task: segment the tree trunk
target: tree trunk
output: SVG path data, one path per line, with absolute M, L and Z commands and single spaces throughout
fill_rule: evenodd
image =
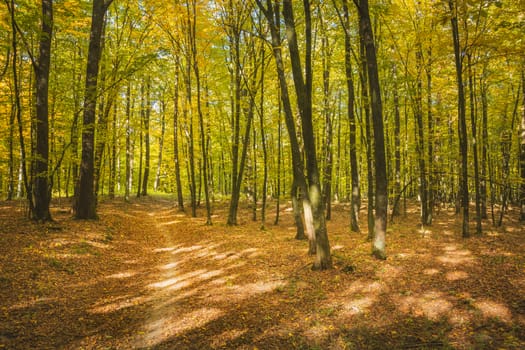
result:
M 519 198 L 520 204 L 520 221 L 523 222 L 525 221 L 525 67 L 523 67 L 521 73 L 521 79 L 522 101 L 521 117 L 520 138 L 520 152 L 519 156 L 520 162 L 520 173 L 521 181 Z
M 462 235 L 465 239 L 470 236 L 469 227 L 469 202 L 468 179 L 468 144 L 466 124 L 465 99 L 463 81 L 463 75 L 462 54 L 461 50 L 457 17 L 457 5 L 454 0 L 449 0 L 449 8 L 451 12 L 451 20 L 455 58 L 457 84 L 458 90 L 458 120 L 459 138 L 461 158 L 460 194 L 461 202 L 461 206 L 463 213 Z
M 470 105 L 471 130 L 472 134 L 472 149 L 474 161 L 474 178 L 475 196 L 476 218 L 476 234 L 482 234 L 482 225 L 481 202 L 479 167 L 478 154 L 477 139 L 477 122 L 476 107 L 474 87 L 474 78 L 472 68 L 471 54 L 467 54 L 468 66 L 469 97 Z
M 190 30 L 190 38 L 192 50 L 192 56 L 193 60 L 192 64 L 196 82 L 197 102 L 197 109 L 199 120 L 200 132 L 202 164 L 202 180 L 204 183 L 205 200 L 207 217 L 206 218 L 206 225 L 212 225 L 211 214 L 211 210 L 210 195 L 208 173 L 208 157 L 206 143 L 206 136 L 202 109 L 201 92 L 201 80 L 197 58 L 196 41 L 196 22 L 197 18 L 196 11 L 196 4 L 195 0 L 193 2 L 193 17 L 192 26 Z
M 289 137 L 291 150 L 292 162 L 293 183 L 302 191 L 303 197 L 308 196 L 307 189 L 306 180 L 304 176 L 304 165 L 299 145 L 299 141 L 297 135 L 286 78 L 282 53 L 282 42 L 280 36 L 280 20 L 278 4 L 274 5 L 271 0 L 267 0 L 267 5 L 266 9 L 260 0 L 256 0 L 258 6 L 269 22 L 272 44 L 272 49 L 277 71 L 279 84 L 281 101 L 284 112 L 285 122 Z M 309 253 L 313 253 L 312 248 L 315 244 L 315 232 L 311 232 L 311 225 L 306 225 L 306 231 L 310 244 L 310 249 Z M 307 198 L 303 198 L 303 207 L 305 208 L 309 205 Z
M 351 230 L 354 232 L 360 232 L 359 225 L 359 214 L 361 203 L 361 196 L 359 180 L 359 171 L 357 157 L 356 123 L 355 109 L 355 91 L 353 77 L 353 72 L 351 60 L 350 18 L 347 0 L 343 0 L 345 38 L 345 70 L 348 94 L 347 97 L 347 111 L 349 123 L 350 160 L 351 182 L 351 209 L 350 216 Z
M 93 0 L 93 6 L 89 48 L 86 75 L 84 102 L 82 142 L 82 158 L 79 178 L 77 183 L 78 191 L 74 206 L 75 217 L 78 219 L 97 219 L 96 206 L 96 199 L 94 191 L 94 140 L 95 114 L 97 94 L 97 82 L 100 58 L 101 56 L 101 39 L 105 13 L 112 0 Z
M 324 209 L 317 158 L 312 116 L 312 71 L 311 52 L 312 48 L 311 37 L 312 33 L 311 28 L 311 21 L 310 4 L 309 0 L 304 0 L 303 4 L 305 15 L 305 77 L 303 78 L 295 25 L 291 0 L 285 0 L 283 3 L 283 12 L 284 20 L 287 30 L 288 45 L 292 67 L 292 71 L 297 101 L 301 118 L 301 122 L 307 173 L 308 185 L 308 198 L 312 213 L 313 222 L 315 230 L 316 252 L 316 258 L 313 267 L 316 270 L 324 270 L 332 267 L 329 242 L 324 214 Z
M 130 196 L 130 191 L 132 183 L 132 178 L 131 149 L 132 148 L 131 141 L 131 133 L 132 131 L 130 123 L 131 121 L 131 84 L 129 81 L 127 85 L 126 96 L 126 142 L 125 179 L 125 200 L 129 202 Z
M 11 22 L 12 38 L 11 44 L 13 49 L 12 66 L 13 77 L 14 97 L 14 106 L 16 118 L 18 126 L 20 153 L 20 162 L 18 188 L 17 193 L 17 197 L 22 196 L 22 183 L 28 201 L 29 215 L 33 212 L 34 204 L 32 196 L 32 184 L 30 183 L 27 168 L 27 161 L 23 128 L 22 119 L 21 98 L 19 82 L 19 76 L 17 64 L 18 49 L 17 34 L 15 15 L 15 4 L 13 0 L 8 4 Z
M 371 104 L 373 127 L 375 143 L 374 144 L 374 156 L 376 169 L 375 184 L 375 216 L 374 235 L 372 251 L 373 255 L 380 259 L 386 259 L 386 254 L 385 250 L 386 242 L 387 218 L 388 196 L 388 179 L 387 175 L 385 151 L 381 93 L 378 72 L 375 44 L 370 19 L 368 5 L 368 0 L 361 0 L 359 6 L 360 30 L 364 39 L 364 43 L 366 51 L 366 58 L 369 86 L 371 98 Z
M 151 151 L 150 142 L 150 129 L 151 107 L 151 98 L 150 94 L 151 84 L 150 79 L 148 76 L 146 86 L 146 102 L 144 118 L 144 136 L 145 156 L 144 173 L 142 183 L 142 188 L 141 195 L 145 197 L 148 193 L 148 188 L 150 168 L 150 155 Z
M 176 182 L 177 200 L 179 210 L 182 211 L 184 210 L 184 203 L 182 189 L 181 176 L 180 172 L 179 149 L 178 141 L 179 123 L 179 97 L 180 75 L 179 59 L 177 55 L 175 66 L 175 75 L 174 98 L 174 105 L 173 128 L 173 139 L 174 153 L 175 175 Z
M 158 159 L 155 177 L 154 186 L 154 190 L 157 191 L 159 190 L 161 181 L 161 172 L 163 155 L 164 141 L 166 125 L 165 114 L 166 109 L 165 102 L 163 97 L 160 103 L 161 105 L 161 134 L 159 140 L 159 146 Z

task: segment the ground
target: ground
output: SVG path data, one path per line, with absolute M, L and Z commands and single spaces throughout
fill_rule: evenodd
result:
M 100 202 L 98 221 L 76 221 L 71 218 L 68 201 L 53 202 L 52 214 L 56 222 L 45 224 L 34 223 L 24 219 L 24 202 L 0 202 L 0 348 L 11 349 L 518 349 L 525 348 L 525 229 L 516 221 L 518 213 L 510 212 L 501 228 L 493 228 L 487 220 L 483 237 L 460 238 L 460 221 L 451 210 L 442 209 L 430 227 L 423 229 L 418 225 L 416 208 L 389 224 L 386 262 L 372 258 L 365 233 L 350 233 L 348 205 L 335 205 L 328 228 L 334 263 L 334 269 L 319 272 L 311 271 L 312 257 L 307 255 L 307 242 L 296 240 L 289 205 L 282 205 L 279 225 L 273 225 L 275 205 L 271 204 L 265 231 L 260 229 L 261 223 L 252 221 L 249 206 L 241 208 L 238 226 L 226 226 L 227 203 L 214 203 L 213 226 L 207 226 L 202 211 L 196 219 L 177 209 L 169 199 L 149 197 L 127 203 L 120 199 Z

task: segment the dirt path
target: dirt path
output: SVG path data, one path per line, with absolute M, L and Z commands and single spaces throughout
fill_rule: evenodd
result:
M 197 219 L 177 211 L 169 200 L 145 198 L 127 203 L 119 200 L 100 203 L 100 220 L 92 222 L 72 220 L 66 203 L 56 203 L 52 211 L 57 223 L 37 225 L 23 219 L 21 204 L 0 202 L 0 349 L 354 349 L 469 349 L 486 348 L 517 349 L 525 347 L 525 234 L 522 226 L 510 217 L 505 227 L 495 230 L 486 223 L 485 236 L 464 240 L 459 237 L 459 223 L 452 214 L 442 212 L 430 229 L 422 230 L 410 216 L 389 225 L 388 261 L 379 262 L 370 257 L 368 244 L 361 235 L 348 233 L 348 207 L 335 206 L 329 229 L 335 268 L 324 272 L 310 272 L 311 258 L 306 253 L 306 242 L 295 241 L 292 219 L 284 205 L 279 226 L 268 225 L 267 231 L 260 231 L 260 222 L 252 222 L 250 208 L 241 208 L 239 227 L 225 226 L 226 206 L 215 204 L 214 226 L 205 226 L 202 212 Z

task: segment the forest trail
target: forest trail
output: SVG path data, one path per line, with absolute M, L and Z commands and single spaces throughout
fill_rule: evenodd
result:
M 348 233 L 348 208 L 344 205 L 334 206 L 333 219 L 328 223 L 335 269 L 313 273 L 305 242 L 294 240 L 293 222 L 287 206 L 283 204 L 280 224 L 260 231 L 260 222 L 252 222 L 249 206 L 241 207 L 239 226 L 226 226 L 227 205 L 215 202 L 213 226 L 207 226 L 201 211 L 196 219 L 176 209 L 170 200 L 148 197 L 126 202 L 119 200 L 100 202 L 98 221 L 73 221 L 66 202 L 56 202 L 53 207 L 54 224 L 38 225 L 23 219 L 23 206 L 16 202 L 0 202 L 0 349 L 285 349 L 403 349 L 410 348 L 455 349 L 488 348 L 516 349 L 525 347 L 525 273 L 525 237 L 523 229 L 511 214 L 502 228 L 493 230 L 486 222 L 486 235 L 465 240 L 460 238 L 459 220 L 451 213 L 441 212 L 433 226 L 422 231 L 417 224 L 417 214 L 410 209 L 407 216 L 390 224 L 387 262 L 378 262 L 371 257 L 364 235 Z

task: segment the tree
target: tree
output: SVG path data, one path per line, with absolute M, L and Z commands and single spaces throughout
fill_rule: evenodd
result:
M 378 69 L 375 44 L 370 18 L 369 11 L 368 0 L 362 0 L 357 4 L 360 22 L 360 27 L 366 52 L 366 61 L 370 94 L 374 137 L 375 181 L 375 217 L 374 234 L 372 252 L 374 256 L 380 259 L 386 259 L 385 247 L 386 243 L 387 218 L 388 196 L 388 181 L 386 165 L 382 105 L 381 92 L 378 73 Z
M 48 98 L 52 35 L 53 31 L 53 5 L 51 0 L 42 0 L 42 11 L 41 30 L 39 44 L 39 56 L 37 61 L 33 61 L 33 66 L 36 77 L 36 117 L 35 128 L 36 142 L 32 164 L 34 171 L 32 190 L 33 202 L 33 206 L 31 215 L 34 220 L 41 221 L 51 221 L 51 216 L 49 208 L 51 193 L 49 182 L 49 140 L 48 135 L 49 131 L 48 116 Z
M 460 46 L 457 11 L 457 3 L 453 0 L 449 0 L 449 9 L 451 13 L 451 21 L 453 40 L 455 61 L 456 73 L 456 80 L 458 91 L 458 121 L 461 162 L 460 190 L 461 206 L 463 214 L 462 234 L 465 238 L 470 236 L 469 229 L 469 203 L 468 180 L 468 145 L 466 125 L 465 96 L 463 82 L 463 57 Z
M 307 194 L 312 213 L 313 223 L 315 231 L 316 253 L 316 258 L 313 268 L 320 270 L 328 269 L 332 266 L 328 236 L 325 222 L 323 197 L 321 189 L 320 178 L 316 153 L 316 149 L 312 116 L 312 44 L 311 15 L 310 2 L 307 0 L 303 0 L 303 5 L 305 17 L 305 76 L 303 76 L 298 46 L 295 22 L 292 4 L 290 0 L 283 0 L 283 15 L 287 31 L 288 46 L 290 54 L 290 58 L 299 114 L 301 118 L 301 123 L 304 146 L 308 184 Z
M 73 210 L 77 219 L 96 219 L 97 215 L 96 211 L 97 201 L 94 190 L 94 145 L 95 115 L 97 95 L 97 88 L 99 65 L 102 50 L 101 41 L 105 13 L 113 0 L 93 0 L 92 17 L 86 77 L 84 100 L 83 125 L 82 136 L 82 154 L 80 172 L 79 178 L 77 184 L 77 196 L 75 199 Z

